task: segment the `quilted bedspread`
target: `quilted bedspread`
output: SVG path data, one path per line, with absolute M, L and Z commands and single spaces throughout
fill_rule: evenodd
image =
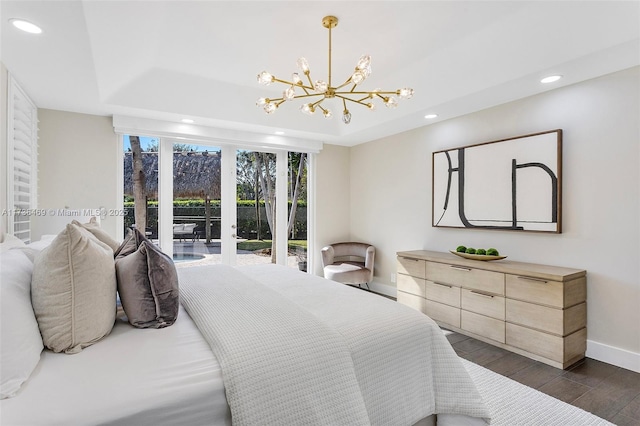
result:
M 207 265 L 179 270 L 182 303 L 210 345 L 221 366 L 226 393 L 234 425 L 304 424 L 323 425 L 412 425 L 421 419 L 435 413 L 459 414 L 488 419 L 490 414 L 468 373 L 437 325 L 425 315 L 391 300 L 281 266 L 263 265 L 236 267 Z

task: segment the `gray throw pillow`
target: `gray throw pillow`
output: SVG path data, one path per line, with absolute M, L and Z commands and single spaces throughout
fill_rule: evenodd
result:
M 139 328 L 162 328 L 172 325 L 177 318 L 179 307 L 179 290 L 177 273 L 173 260 L 142 235 L 141 241 L 136 250 L 126 255 L 120 253 L 116 259 L 116 271 L 118 290 L 122 306 L 130 324 Z M 130 239 L 123 242 L 123 252 L 128 252 L 136 239 L 136 233 L 141 235 L 136 229 Z

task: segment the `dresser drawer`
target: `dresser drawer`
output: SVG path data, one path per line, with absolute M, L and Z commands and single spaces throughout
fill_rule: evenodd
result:
M 397 289 L 404 292 L 423 297 L 425 297 L 425 279 L 419 278 L 413 276 L 401 274 L 397 274 Z
M 504 321 L 505 317 L 505 298 L 501 296 L 492 295 L 466 289 L 462 289 L 461 296 L 461 303 L 462 309 L 480 314 L 500 320 Z
M 448 284 L 440 284 L 429 281 L 426 281 L 426 298 L 430 300 L 438 302 L 458 308 L 460 307 L 460 297 L 461 291 L 460 287 L 456 287 Z
M 399 303 L 406 305 L 424 313 L 425 311 L 425 299 L 419 296 L 403 292 L 404 291 L 398 291 L 396 300 Z
M 586 326 L 586 302 L 564 310 L 515 300 L 507 299 L 506 304 L 506 321 L 561 336 L 565 336 L 574 332 Z
M 442 284 L 446 284 L 473 289 L 486 292 L 500 295 L 504 295 L 505 280 L 504 273 L 477 269 L 467 267 L 431 262 L 426 262 L 426 276 L 427 280 Z
M 400 274 L 404 274 L 409 275 L 420 278 L 425 278 L 425 267 L 426 261 L 422 260 L 399 256 L 397 259 L 397 272 Z
M 461 312 L 461 328 L 472 333 L 488 338 L 501 343 L 505 343 L 505 323 L 499 320 L 474 313 L 463 310 Z
M 508 298 L 516 299 L 559 308 L 564 308 L 578 304 L 586 300 L 586 278 L 584 277 L 565 282 L 541 279 L 524 276 L 507 274 L 506 277 L 506 294 Z
M 427 300 L 425 302 L 425 313 L 434 320 L 447 324 L 460 329 L 460 309 L 436 302 Z
M 565 337 L 556 336 L 535 330 L 513 324 L 506 323 L 506 344 L 513 346 L 563 364 L 571 360 L 583 357 L 586 350 L 586 328 L 581 329 Z

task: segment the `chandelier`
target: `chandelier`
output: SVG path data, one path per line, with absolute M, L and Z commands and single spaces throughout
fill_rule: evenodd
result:
M 368 54 L 361 56 L 357 63 L 354 71 L 345 82 L 337 86 L 332 86 L 331 51 L 331 30 L 337 26 L 339 20 L 334 16 L 325 16 L 322 21 L 322 25 L 329 30 L 328 68 L 328 81 L 319 80 L 313 81 L 310 74 L 310 68 L 307 60 L 303 56 L 297 60 L 297 65 L 304 77 L 297 72 L 292 74 L 291 81 L 280 79 L 266 71 L 260 72 L 257 77 L 259 83 L 267 86 L 274 82 L 282 83 L 289 87 L 284 90 L 281 98 L 273 99 L 261 97 L 255 104 L 263 109 L 268 114 L 272 114 L 285 102 L 304 98 L 309 100 L 300 107 L 301 112 L 312 116 L 319 109 L 326 119 L 331 119 L 332 111 L 322 104 L 325 99 L 337 98 L 341 100 L 343 108 L 342 121 L 346 124 L 350 124 L 351 116 L 347 102 L 361 105 L 371 110 L 375 110 L 376 106 L 373 101 L 380 98 L 385 106 L 392 109 L 397 108 L 398 102 L 395 96 L 401 99 L 410 99 L 413 95 L 413 89 L 405 88 L 394 91 L 384 91 L 377 89 L 370 91 L 357 90 L 359 85 L 365 81 L 371 74 L 371 58 Z

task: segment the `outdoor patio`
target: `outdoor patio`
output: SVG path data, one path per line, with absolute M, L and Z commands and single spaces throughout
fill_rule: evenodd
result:
M 175 239 L 173 243 L 173 250 L 175 263 L 177 268 L 194 266 L 206 264 L 218 264 L 222 262 L 220 240 L 213 240 L 208 244 L 203 240 L 197 241 Z M 252 251 L 242 250 L 237 250 L 236 265 L 245 265 L 266 264 L 271 263 L 271 256 L 267 255 L 257 254 Z M 290 255 L 288 258 L 288 266 L 298 269 L 296 255 Z

